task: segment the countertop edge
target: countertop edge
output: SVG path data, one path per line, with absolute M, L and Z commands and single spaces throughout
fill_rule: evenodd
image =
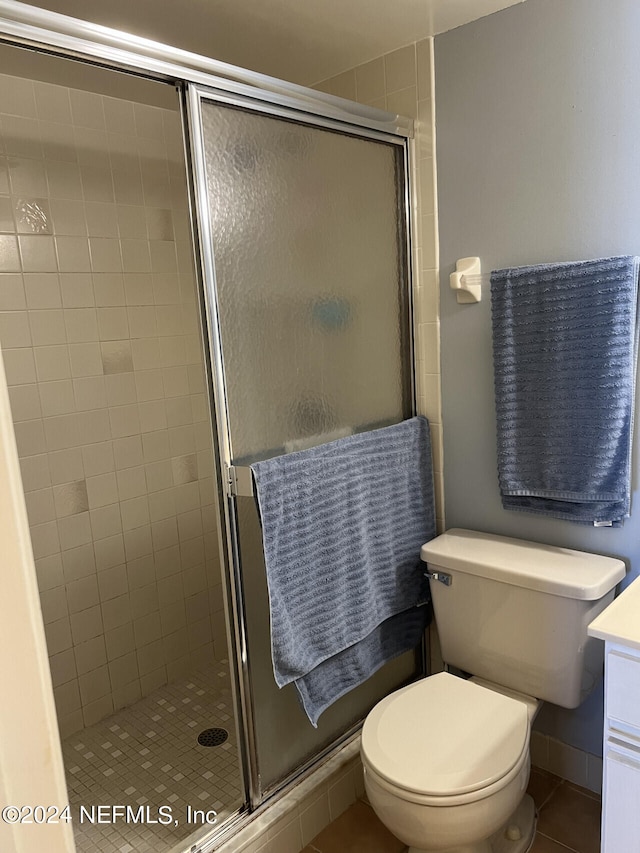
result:
M 635 648 L 640 650 L 640 578 L 636 578 L 631 584 L 622 591 L 618 597 L 589 624 L 588 631 L 589 636 Z

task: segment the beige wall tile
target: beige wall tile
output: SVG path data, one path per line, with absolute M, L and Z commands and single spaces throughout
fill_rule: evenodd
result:
M 432 79 L 433 75 L 432 66 L 432 54 L 433 44 L 432 39 L 426 39 L 416 43 L 416 55 L 418 98 L 421 100 L 426 98 L 430 99 L 432 94 Z
M 357 100 L 356 85 L 356 77 L 353 69 L 330 79 L 327 89 L 322 89 L 332 95 L 350 100 Z
M 412 44 L 384 55 L 385 81 L 385 87 L 387 95 L 396 91 L 416 86 L 416 46 Z
M 62 551 L 69 550 L 91 543 L 92 539 L 92 530 L 88 512 L 81 512 L 75 515 L 71 515 L 65 518 L 59 518 L 57 523 L 61 547 Z
M 26 308 L 25 288 L 23 284 L 22 275 L 7 273 L 0 273 L 0 311 L 9 311 L 18 310 Z
M 583 787 L 587 787 L 588 778 L 587 773 L 587 753 L 549 737 L 549 764 L 548 768 L 552 773 Z
M 387 94 L 386 99 L 386 109 L 390 112 L 411 118 L 417 118 L 418 110 L 416 95 L 416 85 Z
M 380 58 L 357 67 L 355 70 L 356 84 L 356 94 L 357 100 L 366 103 L 374 99 L 380 98 L 386 95 L 384 59 Z
M 30 309 L 50 309 L 61 308 L 63 305 L 61 294 L 59 276 L 54 273 L 31 273 L 27 274 L 23 274 L 24 288 L 26 299 L 26 306 Z
M 356 800 L 355 781 L 352 771 L 348 770 L 336 781 L 330 785 L 328 794 L 329 798 L 329 808 L 332 822 L 338 817 Z
M 2 75 L 0 79 L 0 112 L 9 114 L 34 118 L 38 117 L 36 105 L 34 83 L 30 80 Z
M 16 237 L 9 235 L 0 235 L 0 272 L 10 272 L 20 270 L 20 260 L 18 250 L 18 243 Z

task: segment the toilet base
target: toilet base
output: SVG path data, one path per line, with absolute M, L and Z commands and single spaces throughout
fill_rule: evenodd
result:
M 525 795 L 517 808 L 502 827 L 489 838 L 472 845 L 466 845 L 439 851 L 427 851 L 431 853 L 527 853 L 533 844 L 536 828 L 537 816 L 533 800 L 529 795 Z M 410 847 L 407 853 L 428 853 L 419 848 Z M 509 836 L 516 835 L 515 839 Z

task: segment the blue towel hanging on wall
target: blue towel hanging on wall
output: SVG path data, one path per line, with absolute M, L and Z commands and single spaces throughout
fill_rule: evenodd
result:
M 497 453 L 499 482 L 504 509 L 525 511 L 595 526 L 619 526 L 630 513 L 631 452 L 638 336 L 637 310 L 639 259 L 632 255 L 572 263 L 549 264 L 499 270 L 491 273 L 492 322 L 497 425 Z

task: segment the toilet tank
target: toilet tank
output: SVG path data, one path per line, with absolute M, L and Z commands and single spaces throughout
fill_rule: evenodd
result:
M 587 625 L 613 600 L 616 584 L 625 576 L 625 566 L 622 560 L 579 551 L 462 529 L 452 529 L 422 546 L 421 557 L 430 571 L 443 576 L 442 580 L 430 579 L 430 587 L 443 660 L 448 664 L 495 683 L 567 708 L 577 707 L 586 697 L 602 675 L 604 643 L 587 635 Z

